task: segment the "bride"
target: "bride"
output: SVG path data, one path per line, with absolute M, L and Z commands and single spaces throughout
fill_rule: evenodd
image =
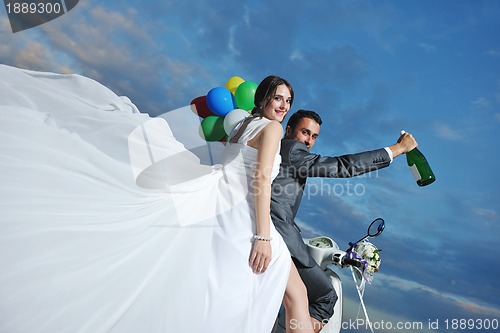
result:
M 125 97 L 120 97 L 93 80 L 80 76 L 37 72 L 0 65 L 0 319 L 0 332 L 270 332 L 283 299 L 290 319 L 309 321 L 305 290 L 283 241 L 270 222 L 269 213 L 270 182 L 277 173 L 280 160 L 278 150 L 282 130 L 280 124 L 293 101 L 293 91 L 286 81 L 277 77 L 267 77 L 257 88 L 254 115 L 236 127 L 226 148 L 222 166 L 204 166 L 174 138 L 166 121 L 143 114 Z

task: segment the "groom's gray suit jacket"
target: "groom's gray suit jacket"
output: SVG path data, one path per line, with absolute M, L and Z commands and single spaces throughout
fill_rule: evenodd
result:
M 285 241 L 293 257 L 306 267 L 312 267 L 316 264 L 309 254 L 300 234 L 300 230 L 295 224 L 294 220 L 301 201 L 307 177 L 320 177 L 343 178 L 352 177 L 388 166 L 390 162 L 389 154 L 384 148 L 372 151 L 335 157 L 324 157 L 316 154 L 310 153 L 305 144 L 295 140 L 283 139 L 281 143 L 281 154 L 282 160 L 279 173 L 272 185 L 271 208 L 271 214 L 273 222 Z

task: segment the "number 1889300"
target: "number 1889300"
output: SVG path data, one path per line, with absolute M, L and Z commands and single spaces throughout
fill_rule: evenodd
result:
M 13 3 L 6 3 L 6 9 L 8 14 L 57 14 L 62 13 L 63 9 L 60 3 L 56 3 L 46 2 L 47 3 L 39 2 L 17 2 Z
M 498 319 L 447 319 L 443 321 L 445 322 L 446 329 L 459 330 L 497 330 L 499 326 L 499 322 Z

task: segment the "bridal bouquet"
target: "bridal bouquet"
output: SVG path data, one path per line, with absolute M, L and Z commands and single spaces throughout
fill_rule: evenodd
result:
M 370 283 L 373 278 L 373 274 L 379 271 L 381 261 L 380 254 L 380 250 L 376 246 L 371 243 L 367 241 L 362 241 L 356 245 L 352 251 L 351 256 L 356 259 L 362 261 L 364 265 L 358 272 L 360 275 Z

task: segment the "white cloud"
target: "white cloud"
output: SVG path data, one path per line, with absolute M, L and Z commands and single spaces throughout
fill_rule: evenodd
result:
M 480 97 L 475 100 L 472 101 L 471 104 L 479 106 L 483 106 L 484 107 L 490 105 L 490 101 L 486 98 L 484 97 Z
M 446 140 L 454 141 L 458 141 L 462 139 L 462 136 L 460 132 L 446 124 L 439 124 L 435 126 L 435 131 L 438 137 L 440 137 Z
M 236 25 L 232 25 L 229 29 L 229 35 L 228 46 L 227 46 L 229 50 L 233 56 L 237 56 L 241 55 L 241 53 L 237 48 L 235 45 L 235 38 L 237 31 L 237 27 Z
M 246 26 L 250 26 L 251 22 L 250 21 L 250 12 L 248 6 L 244 6 L 244 12 L 243 19 L 246 25 Z
M 436 47 L 432 45 L 425 43 L 421 42 L 418 46 L 423 49 L 426 53 L 431 53 L 436 51 Z
M 291 61 L 298 60 L 302 60 L 304 57 L 300 50 L 294 50 L 291 55 L 290 58 Z
M 498 215 L 496 211 L 492 209 L 482 208 L 477 208 L 475 211 L 476 214 L 483 218 L 493 219 L 497 219 L 498 217 Z
M 297 218 L 296 217 L 295 222 L 299 227 L 301 229 L 302 233 L 308 237 L 317 237 L 322 235 L 329 236 L 323 231 L 317 228 L 315 228 Z
M 498 49 L 491 49 L 486 52 L 487 55 L 496 57 L 500 56 L 500 50 Z
M 50 23 L 19 34 L 6 33 L 0 34 L 0 58 L 2 63 L 29 69 L 65 73 L 78 73 L 95 79 L 121 95 L 127 95 L 138 105 L 142 112 L 147 112 L 154 115 L 179 107 L 198 95 L 197 85 L 206 85 L 206 79 L 200 79 L 208 74 L 197 60 L 183 54 L 179 56 L 175 45 L 180 48 L 179 41 L 189 47 L 184 34 L 175 29 L 169 30 L 161 35 L 162 41 L 158 40 L 159 35 L 155 29 L 160 21 L 146 20 L 134 8 L 109 9 L 97 4 L 83 3 L 76 10 Z M 1 27 L 8 29 L 8 21 L 0 18 Z
M 434 298 L 447 302 L 449 302 L 463 309 L 468 312 L 473 312 L 479 315 L 490 315 L 496 317 L 500 317 L 500 309 L 492 305 L 477 301 L 473 299 L 450 293 L 410 280 L 401 278 L 394 276 L 381 273 L 377 273 L 376 278 L 381 282 L 380 284 L 383 288 L 396 289 L 406 292 L 417 292 L 431 295 Z

